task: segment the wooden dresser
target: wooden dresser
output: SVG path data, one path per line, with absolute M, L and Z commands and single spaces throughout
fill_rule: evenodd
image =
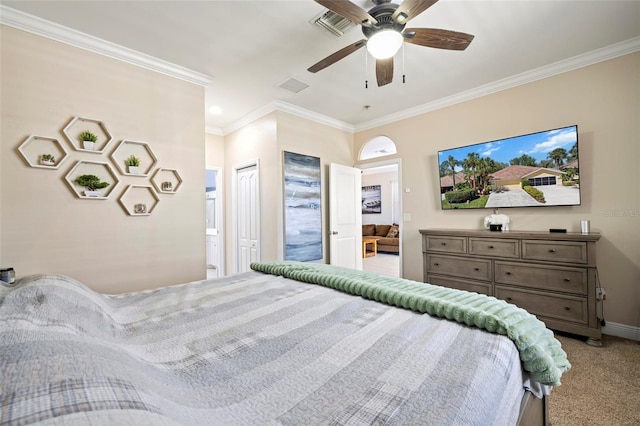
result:
M 588 337 L 587 343 L 601 347 L 601 328 L 597 313 L 596 282 L 597 278 L 595 244 L 600 238 L 599 234 L 532 232 L 441 229 L 421 229 L 422 239 L 424 282 L 454 288 L 486 294 L 520 306 L 544 321 L 548 328 Z

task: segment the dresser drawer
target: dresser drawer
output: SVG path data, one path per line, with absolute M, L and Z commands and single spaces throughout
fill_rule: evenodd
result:
M 426 253 L 427 274 L 432 274 L 449 275 L 457 277 L 469 278 L 478 280 L 491 281 L 492 275 L 491 260 L 465 258 L 432 254 Z
M 434 251 L 450 253 L 466 254 L 467 250 L 467 241 L 466 237 L 429 236 L 426 236 L 423 240 L 423 251 Z
M 519 240 L 498 239 L 482 238 L 474 238 L 470 237 L 468 242 L 469 250 L 468 248 L 469 254 L 483 256 L 514 258 L 520 258 L 520 245 Z
M 587 246 L 585 242 L 557 241 L 522 240 L 522 259 L 538 260 L 571 263 L 587 263 Z
M 586 268 L 559 267 L 537 264 L 525 264 L 521 263 L 496 261 L 494 265 L 494 279 L 496 283 L 509 284 L 527 287 L 552 290 L 583 295 L 587 295 L 588 281 L 587 272 Z
M 495 285 L 495 296 L 508 302 L 516 305 L 537 316 L 542 316 L 567 321 L 584 324 L 588 324 L 588 306 L 586 297 L 579 297 L 566 295 L 550 294 L 546 294 L 543 292 L 530 291 Z
M 464 279 L 427 274 L 427 283 L 441 286 L 483 294 L 491 296 L 493 292 L 491 284 L 486 282 L 481 282 Z

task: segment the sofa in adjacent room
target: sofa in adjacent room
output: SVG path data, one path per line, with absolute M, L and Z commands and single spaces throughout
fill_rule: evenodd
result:
M 379 225 L 375 224 L 362 225 L 362 237 L 376 238 L 377 242 L 377 251 L 380 252 L 399 253 L 399 224 L 386 225 L 384 224 Z

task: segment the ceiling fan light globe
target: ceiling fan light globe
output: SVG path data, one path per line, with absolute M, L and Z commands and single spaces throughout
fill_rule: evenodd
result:
M 387 59 L 395 55 L 400 48 L 403 42 L 403 38 L 401 34 L 394 30 L 382 30 L 370 37 L 367 42 L 367 49 L 372 56 L 377 59 Z

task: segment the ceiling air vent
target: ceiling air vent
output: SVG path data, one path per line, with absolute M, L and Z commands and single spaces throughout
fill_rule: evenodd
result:
M 294 78 L 289 78 L 289 79 L 279 85 L 278 86 L 278 87 L 289 91 L 293 93 L 298 93 L 303 90 L 310 86 L 307 85 L 307 84 L 300 81 Z
M 310 22 L 326 30 L 337 37 L 343 36 L 347 31 L 356 26 L 356 24 L 336 13 L 330 10 L 328 10 L 315 18 Z

